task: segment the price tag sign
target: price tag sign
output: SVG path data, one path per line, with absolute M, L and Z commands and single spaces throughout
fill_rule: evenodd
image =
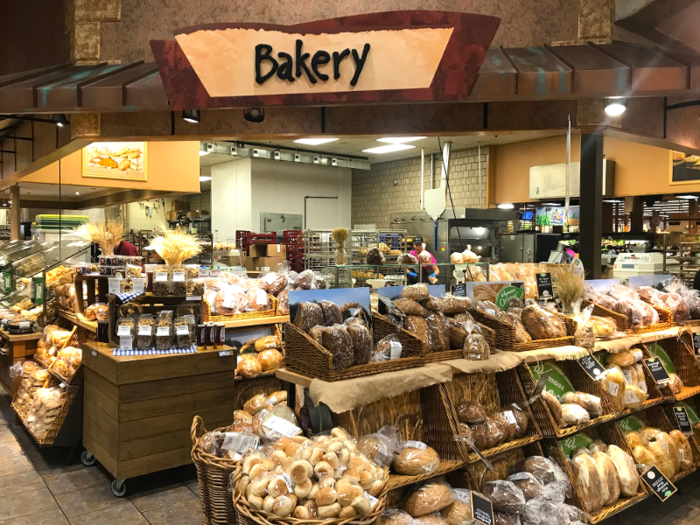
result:
M 167 282 L 168 280 L 168 276 L 167 272 L 157 272 L 159 273 L 155 273 L 155 278 L 153 279 L 157 282 Z
M 588 355 L 577 360 L 586 373 L 593 379 L 597 381 L 603 378 L 605 369 L 597 360 L 594 356 Z
M 120 336 L 120 349 L 124 351 L 129 351 L 133 350 L 133 344 L 132 337 L 129 335 L 122 335 L 124 336 Z
M 451 286 L 451 291 L 452 295 L 462 297 L 466 297 L 467 295 L 467 286 L 464 282 L 463 284 L 460 284 Z
M 141 336 L 151 336 L 152 332 L 152 326 L 148 325 L 140 325 L 138 331 L 138 335 Z
M 189 335 L 189 327 L 186 325 L 180 325 L 176 327 L 176 335 L 184 336 L 185 335 Z
M 679 428 L 681 432 L 688 435 L 692 435 L 693 431 L 686 408 L 681 406 L 677 406 L 673 408 L 673 412 L 677 422 Z
M 11 273 L 7 272 L 3 272 L 3 281 L 4 291 L 7 292 L 11 292 L 12 290 L 12 277 Z
M 220 357 L 226 357 L 233 356 L 236 354 L 236 350 L 223 350 L 225 351 L 220 351 L 219 354 Z
M 121 293 L 120 285 L 121 279 L 119 278 L 109 278 L 108 281 L 108 292 L 109 294 L 113 294 L 115 295 Z
M 300 433 L 301 429 L 288 421 L 284 419 L 277 416 L 272 416 L 265 421 L 263 426 L 282 435 L 282 436 L 290 438 Z
M 225 450 L 232 450 L 241 454 L 247 452 L 249 448 L 256 448 L 259 444 L 259 437 L 254 435 L 229 432 L 226 432 L 221 448 Z
M 493 509 L 490 501 L 482 495 L 471 490 L 472 515 L 475 520 L 485 525 L 493 525 L 494 523 Z
M 551 373 L 551 371 L 547 370 L 541 375 L 539 380 L 532 395 L 524 404 L 525 406 L 529 406 L 541 396 L 541 394 L 545 387 Z
M 202 296 L 187 296 L 186 299 L 186 301 L 200 301 L 202 298 Z
M 653 465 L 647 472 L 642 475 L 642 478 L 647 485 L 662 502 L 665 501 L 673 495 L 678 489 Z
M 426 444 L 422 442 L 409 440 L 410 441 L 405 441 L 403 444 L 403 448 L 415 448 L 420 450 L 424 450 L 428 447 L 427 446 Z
M 159 337 L 165 337 L 170 335 L 170 328 L 166 326 L 160 326 L 162 327 L 157 327 L 156 336 Z
M 131 327 L 128 325 L 122 325 L 117 327 L 117 336 L 121 337 L 122 336 L 127 336 L 131 335 Z
M 538 294 L 541 300 L 549 299 L 553 299 L 553 291 L 551 277 L 551 273 L 541 273 L 536 276 L 537 280 Z
M 139 294 L 143 294 L 145 289 L 145 279 L 141 278 L 133 278 L 132 281 L 133 288 L 133 292 Z
M 185 280 L 185 272 L 173 272 L 173 282 L 184 282 Z
M 34 303 L 38 305 L 39 304 L 43 304 L 43 300 L 44 280 L 42 277 L 32 277 L 32 298 Z
M 644 359 L 644 363 L 652 376 L 654 380 L 657 384 L 665 384 L 669 382 L 670 378 L 668 373 L 662 361 L 657 357 L 650 358 Z
M 402 349 L 402 345 L 400 342 L 396 341 L 390 341 L 390 360 L 392 360 L 397 359 L 401 357 Z

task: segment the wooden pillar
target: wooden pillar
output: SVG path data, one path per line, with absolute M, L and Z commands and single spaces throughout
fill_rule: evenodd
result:
M 20 192 L 19 185 L 15 184 L 10 189 L 11 202 L 10 213 L 10 221 L 11 229 L 10 227 L 11 240 L 20 240 L 21 211 Z
M 689 200 L 689 233 L 694 235 L 698 234 L 698 226 L 697 222 L 698 216 L 698 200 Z
M 613 232 L 613 203 L 602 203 L 602 232 L 607 233 Z
M 602 206 L 603 186 L 603 136 L 598 134 L 581 134 L 580 172 L 580 230 L 579 243 L 580 249 L 579 256 L 585 268 L 587 278 L 598 279 L 601 275 Z
M 630 216 L 630 232 L 643 232 L 644 220 L 644 202 L 640 197 L 635 197 L 633 203 L 632 210 Z

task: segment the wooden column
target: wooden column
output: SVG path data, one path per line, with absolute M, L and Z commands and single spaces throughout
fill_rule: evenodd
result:
M 581 134 L 580 174 L 580 217 L 579 256 L 585 268 L 587 278 L 599 279 L 601 274 L 602 205 L 603 185 L 603 136 L 598 134 Z
M 630 226 L 630 232 L 643 232 L 644 220 L 644 201 L 638 197 L 634 197 L 633 206 L 630 216 L 631 223 Z
M 10 210 L 11 240 L 18 240 L 20 237 L 21 211 L 20 192 L 20 187 L 16 184 L 10 187 L 11 205 Z

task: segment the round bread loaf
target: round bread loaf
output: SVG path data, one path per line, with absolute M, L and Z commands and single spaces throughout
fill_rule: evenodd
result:
M 383 512 L 379 521 L 379 525 L 412 525 L 413 517 L 405 511 L 397 509 L 387 509 L 383 511 Z
M 457 414 L 460 421 L 471 425 L 483 422 L 487 416 L 487 410 L 480 404 L 473 401 L 464 401 L 457 406 Z
M 436 479 L 427 482 L 421 485 L 408 497 L 403 509 L 415 518 L 440 511 L 450 505 L 454 500 L 450 487 L 441 479 Z
M 401 294 L 401 298 L 411 299 L 415 301 L 422 301 L 428 299 L 430 296 L 430 292 L 426 284 L 421 283 L 412 285 L 406 286 L 402 289 Z
M 532 456 L 525 459 L 520 468 L 521 471 L 528 472 L 532 474 L 541 482 L 546 485 L 557 480 L 557 474 L 559 470 L 558 466 L 550 459 L 540 456 Z
M 482 493 L 491 500 L 493 509 L 502 512 L 519 514 L 523 512 L 526 501 L 522 491 L 512 482 L 503 480 L 497 480 L 495 481 L 487 482 L 482 485 Z
M 402 449 L 396 455 L 392 464 L 393 469 L 397 474 L 417 476 L 418 475 L 430 474 L 434 472 L 438 469 L 440 462 L 439 454 L 432 448 L 427 446 L 424 450 L 413 447 L 407 447 Z
M 532 474 L 528 472 L 519 472 L 508 477 L 507 480 L 515 484 L 522 492 L 526 500 L 530 500 L 543 494 L 544 487 L 540 481 Z
M 459 499 L 455 499 L 452 503 L 441 511 L 442 517 L 444 518 L 448 525 L 462 525 L 469 522 L 473 518 L 469 501 L 465 502 Z
M 504 434 L 503 441 L 506 443 L 512 441 L 517 430 L 517 426 L 511 412 L 512 420 L 507 417 L 504 410 L 501 409 L 490 414 L 491 419 L 500 431 Z

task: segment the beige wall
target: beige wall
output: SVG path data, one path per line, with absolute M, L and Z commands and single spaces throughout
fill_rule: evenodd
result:
M 199 141 L 181 141 L 179 142 L 149 142 L 148 149 L 147 181 L 139 181 L 117 180 L 89 177 L 84 178 L 81 171 L 82 155 L 81 151 L 70 154 L 61 160 L 61 180 L 62 184 L 129 189 L 152 190 L 193 193 L 200 191 L 199 176 Z M 58 183 L 58 162 L 55 162 L 24 178 L 23 182 Z

